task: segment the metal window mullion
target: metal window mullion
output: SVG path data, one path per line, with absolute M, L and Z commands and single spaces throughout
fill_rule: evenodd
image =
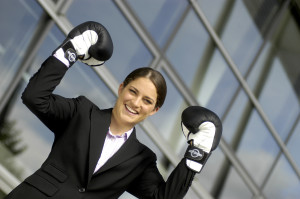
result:
M 5 92 L 5 94 L 1 100 L 0 103 L 0 112 L 1 112 L 10 98 L 15 89 L 22 79 L 23 75 L 30 66 L 34 57 L 49 31 L 53 24 L 53 22 L 49 20 L 51 19 L 45 14 L 44 13 L 41 17 L 34 34 L 25 52 L 23 60 L 21 61 L 21 65 L 18 69 L 15 76 L 10 84 L 10 85 Z
M 197 100 L 193 98 L 193 96 L 189 91 L 188 93 L 189 90 L 185 84 L 181 79 L 168 61 L 164 56 L 158 47 L 142 25 L 134 15 L 133 15 L 131 10 L 129 10 L 129 6 L 124 3 L 124 1 L 116 0 L 114 1 L 118 7 L 132 26 L 137 33 L 140 37 L 141 39 L 146 45 L 150 51 L 154 56 L 155 61 L 153 61 L 152 65 L 156 64 L 155 68 L 156 67 L 159 66 L 161 61 L 165 62 L 167 64 L 163 64 L 164 68 L 172 81 L 173 81 L 180 92 L 182 92 L 188 103 L 193 105 L 197 104 Z
M 161 62 L 162 62 L 161 64 L 166 72 L 166 73 L 175 86 L 184 98 L 188 105 L 199 105 L 199 104 L 197 100 L 191 92 L 190 90 L 179 76 L 170 63 L 167 59 L 162 59 Z
M 266 29 L 265 35 L 264 38 L 265 38 L 263 42 L 259 48 L 249 66 L 248 70 L 245 74 L 245 79 L 247 79 L 255 64 L 259 58 L 268 41 L 272 36 L 274 32 L 275 28 L 277 28 L 279 23 L 279 21 L 282 17 L 285 10 L 288 5 L 289 1 L 287 1 L 284 5 L 280 7 L 280 9 L 276 11 L 275 16 L 273 19 L 272 23 L 269 23 Z M 229 105 L 226 109 L 225 113 L 222 117 L 223 122 L 226 118 L 237 97 L 242 89 L 241 87 L 238 87 L 235 92 Z M 231 164 L 227 161 L 224 161 L 223 170 L 225 173 L 229 168 L 229 164 Z M 219 178 L 216 179 L 217 183 L 222 183 L 222 181 L 224 180 L 218 179 L 223 177 L 221 173 L 222 172 L 218 172 L 220 173 Z M 219 186 L 215 186 L 217 187 L 214 187 L 215 192 L 220 191 L 220 190 Z M 255 90 L 254 88 L 254 93 L 258 94 L 260 89 L 257 89 L 257 86 Z M 234 145 L 236 146 L 232 146 L 233 150 L 235 151 L 237 144 Z M 249 101 L 246 106 L 251 106 L 251 102 Z M 268 73 L 266 72 L 265 72 L 259 76 L 264 77 L 264 73 Z M 244 114 L 249 115 L 248 111 L 244 112 Z M 240 132 L 238 131 L 242 129 L 238 129 L 237 132 Z M 264 79 L 266 78 L 262 78 L 262 82 Z M 243 125 L 247 125 L 244 122 Z M 262 186 L 260 186 L 260 189 L 262 189 Z M 270 169 L 269 173 L 272 172 Z M 257 81 L 260 82 L 261 84 L 261 81 Z
M 220 148 L 221 146 L 223 152 L 225 153 L 227 158 L 228 158 L 235 168 L 237 172 L 248 186 L 254 195 L 262 195 L 261 191 L 258 186 L 254 181 L 250 174 L 247 171 L 243 165 L 240 161 L 235 154 L 235 152 L 231 149 L 230 145 L 226 142 L 224 138 L 221 138 L 220 144 Z
M 120 84 L 119 83 L 117 80 L 107 68 L 105 65 L 103 65 L 99 67 L 93 67 L 93 68 L 96 73 L 108 87 L 115 96 L 118 96 L 118 89 Z
M 281 157 L 282 153 L 282 151 L 279 151 L 275 159 L 273 165 L 272 163 L 272 167 L 268 172 L 261 186 L 261 189 L 265 189 L 264 188 L 268 181 L 272 173 L 278 162 L 280 157 Z M 295 135 L 295 130 L 297 126 L 300 122 L 300 115 L 299 113 L 287 137 L 284 142 L 285 142 L 286 146 L 290 140 L 290 138 L 291 138 L 294 133 Z
M 119 0 L 114 0 L 115 5 L 119 8 L 121 12 L 130 24 L 149 50 L 152 54 L 154 58 L 153 63 L 152 65 L 155 66 L 157 62 L 158 63 L 160 55 L 159 49 L 156 45 L 154 41 L 146 30 L 142 24 L 134 14 L 132 10 L 125 1 Z
M 249 87 L 246 81 L 243 77 L 239 71 L 237 67 L 231 58 L 220 39 L 215 32 L 211 26 L 195 0 L 188 0 L 191 2 L 193 9 L 194 7 L 195 12 L 203 23 L 205 27 L 213 39 L 215 43 L 218 47 L 221 53 L 228 64 L 233 73 L 236 77 L 240 84 L 243 88 L 256 109 L 262 119 L 266 125 L 270 132 L 273 137 L 282 150 L 288 161 L 292 167 L 299 179 L 300 179 L 300 171 L 292 157 L 283 142 L 276 130 L 271 123 L 266 115 L 258 101 Z
M 64 15 L 67 11 L 73 2 L 73 0 L 61 0 L 55 5 L 55 9 L 56 9 L 58 14 L 62 14 Z
M 64 15 L 58 15 L 54 9 L 53 8 L 52 4 L 48 1 L 40 0 L 36 0 L 40 5 L 47 13 L 52 19 L 56 24 L 61 31 L 66 35 L 70 32 L 70 30 L 74 27 Z M 60 14 L 62 14 L 61 11 L 65 9 L 61 8 L 60 9 Z M 66 5 L 68 5 L 67 3 Z
M 254 195 L 259 195 L 261 192 L 258 186 L 254 181 L 250 174 L 249 174 L 245 168 L 236 156 L 232 149 L 231 148 L 224 139 L 221 139 L 220 146 L 222 149 L 222 150 L 226 156 L 230 161 L 236 169 L 239 174 Z M 213 38 L 212 39 L 213 41 Z

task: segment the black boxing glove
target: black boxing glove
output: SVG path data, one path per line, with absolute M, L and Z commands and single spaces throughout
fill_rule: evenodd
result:
M 199 173 L 210 156 L 212 151 L 216 149 L 220 141 L 222 133 L 222 125 L 221 121 L 217 115 L 213 112 L 203 107 L 197 106 L 191 106 L 187 108 L 182 112 L 182 120 L 181 124 L 183 133 L 187 139 L 188 143 L 190 144 L 186 151 L 185 155 L 186 159 L 186 165 L 192 170 Z
M 55 50 L 52 54 L 69 67 L 73 65 L 78 58 L 82 62 L 90 66 L 98 66 L 103 64 L 107 60 L 111 57 L 113 50 L 113 44 L 110 35 L 104 26 L 99 23 L 91 21 L 89 21 L 79 25 L 72 29 L 63 43 Z

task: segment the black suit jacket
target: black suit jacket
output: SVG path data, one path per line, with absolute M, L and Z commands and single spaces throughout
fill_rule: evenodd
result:
M 22 96 L 23 101 L 32 112 L 53 132 L 55 136 L 52 148 L 48 157 L 39 170 L 29 177 L 6 197 L 19 199 L 19 198 L 42 199 L 40 198 L 71 199 L 83 198 L 92 199 L 100 199 L 118 198 L 123 192 L 127 191 L 139 198 L 149 198 L 158 199 L 167 198 L 172 199 L 183 198 L 191 184 L 195 173 L 188 169 L 185 165 L 185 159 L 182 160 L 172 173 L 165 183 L 157 168 L 156 163 L 156 155 L 147 147 L 139 142 L 136 137 L 136 133 L 135 129 L 129 138 L 116 154 L 111 158 L 93 175 L 94 170 L 101 153 L 104 142 L 110 123 L 112 109 L 101 110 L 84 96 L 68 99 L 52 93 L 55 88 L 60 82 L 68 68 L 55 58 L 51 56 L 44 62 L 39 70 L 31 79 Z

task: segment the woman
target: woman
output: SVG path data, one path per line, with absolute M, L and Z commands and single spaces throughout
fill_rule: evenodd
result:
M 136 137 L 135 125 L 157 112 L 163 104 L 165 99 L 167 90 L 164 78 L 158 71 L 150 68 L 140 68 L 130 73 L 119 87 L 117 100 L 114 107 L 109 109 L 100 109 L 85 97 L 81 96 L 72 99 L 53 94 L 53 91 L 60 82 L 69 68 L 75 63 L 77 59 L 91 66 L 100 65 L 111 56 L 113 47 L 111 39 L 107 31 L 102 25 L 95 22 L 86 22 L 76 27 L 68 34 L 67 38 L 42 65 L 38 71 L 30 80 L 22 96 L 23 102 L 54 134 L 54 141 L 49 155 L 41 167 L 33 174 L 27 178 L 6 197 L 6 199 L 42 199 L 46 198 L 57 199 L 75 199 L 79 198 L 94 199 L 110 199 L 117 198 L 126 191 L 139 198 L 164 199 L 175 199 L 183 198 L 188 190 L 196 173 L 200 172 L 210 154 L 216 147 L 219 142 L 221 134 L 221 124 L 217 116 L 211 112 L 201 107 L 191 107 L 183 113 L 182 123 L 184 132 L 190 144 L 185 155 L 166 181 L 162 177 L 156 166 L 156 155 L 147 147 L 139 142 Z
M 119 95 L 115 105 L 112 109 L 101 110 L 84 96 L 69 99 L 52 93 L 63 77 L 70 66 L 79 58 L 84 62 L 90 65 L 100 65 L 103 61 L 98 62 L 90 48 L 93 44 L 99 45 L 94 53 L 103 54 L 101 60 L 105 60 L 110 57 L 112 50 L 112 43 L 108 34 L 104 28 L 93 22 L 87 22 L 73 29 L 67 38 L 42 65 L 38 71 L 31 79 L 22 96 L 23 102 L 55 135 L 54 141 L 50 154 L 40 168 L 23 182 L 8 195 L 5 199 L 18 199 L 22 198 L 39 199 L 47 198 L 60 199 L 73 198 L 104 199 L 117 198 L 126 191 L 139 198 L 166 198 L 175 199 L 184 197 L 193 179 L 195 172 L 187 168 L 183 159 L 170 175 L 169 179 L 165 182 L 158 170 L 156 164 L 156 156 L 150 149 L 139 142 L 136 137 L 136 131 L 134 127 L 139 122 L 156 113 L 163 104 L 166 94 L 166 84 L 162 75 L 157 71 L 150 68 L 141 68 L 131 72 L 120 86 L 118 91 Z M 86 37 L 86 32 L 82 34 L 82 29 L 91 31 L 88 37 L 93 38 L 94 31 L 98 34 L 96 42 L 94 41 L 87 47 L 84 53 L 80 55 L 83 45 L 77 39 L 79 29 L 81 36 Z M 92 55 L 87 58 L 87 51 Z M 71 34 L 75 32 L 75 36 Z

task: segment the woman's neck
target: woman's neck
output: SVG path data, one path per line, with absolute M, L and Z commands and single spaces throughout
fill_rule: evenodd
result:
M 110 130 L 113 135 L 120 135 L 120 136 L 124 134 L 126 132 L 133 128 L 135 126 L 130 125 L 126 125 L 119 122 L 115 119 L 114 114 L 114 112 L 111 117 Z

